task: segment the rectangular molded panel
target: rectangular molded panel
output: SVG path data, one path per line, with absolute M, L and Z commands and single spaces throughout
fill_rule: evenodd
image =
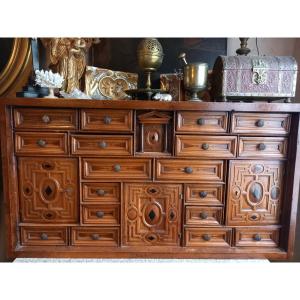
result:
M 97 183 L 83 183 L 82 186 L 82 202 L 85 203 L 97 203 L 99 204 L 107 202 L 117 203 L 120 202 L 120 184 L 118 183 L 100 183 L 95 182 Z
M 93 224 L 104 225 L 119 225 L 120 211 L 120 209 L 119 204 L 107 204 L 105 205 L 83 205 L 82 208 L 82 223 L 85 225 Z
M 186 206 L 185 209 L 185 223 L 186 225 L 197 226 L 217 226 L 222 224 L 223 222 L 223 207 L 214 207 L 194 206 Z

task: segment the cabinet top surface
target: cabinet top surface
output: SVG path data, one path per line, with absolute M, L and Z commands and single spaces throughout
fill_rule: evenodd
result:
M 285 112 L 300 112 L 300 103 L 277 103 L 255 102 L 251 103 L 241 102 L 199 102 L 187 101 L 175 102 L 177 101 L 169 102 L 150 101 L 140 100 L 98 100 L 76 99 L 67 99 L 59 98 L 55 99 L 35 98 L 0 98 L 0 105 L 3 106 L 11 105 L 16 106 L 41 107 L 66 108 L 99 108 L 122 109 L 149 109 L 172 110 L 184 110 L 215 111 L 235 111 L 256 112 L 254 111 L 263 112 L 276 112 L 280 113 Z

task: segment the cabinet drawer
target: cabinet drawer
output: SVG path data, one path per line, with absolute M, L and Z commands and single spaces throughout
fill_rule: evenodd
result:
M 288 114 L 272 114 L 250 113 L 234 113 L 232 116 L 231 132 L 236 133 L 261 134 L 289 134 L 291 116 Z
M 221 225 L 222 221 L 223 209 L 222 207 L 207 207 L 187 206 L 185 209 L 186 225 L 192 225 L 196 226 L 197 225 L 204 226 L 217 225 Z
M 77 127 L 77 114 L 76 110 L 66 109 L 65 110 L 59 109 L 46 109 L 24 108 L 14 108 L 14 122 L 15 128 L 20 129 L 59 129 L 63 130 L 76 129 Z
M 202 205 L 222 205 L 223 203 L 223 185 L 221 184 L 187 184 L 185 187 L 185 204 Z
M 113 227 L 107 227 L 103 228 L 95 227 L 76 227 L 72 228 L 72 245 L 79 246 L 83 245 L 86 246 L 110 246 L 114 247 L 119 245 L 119 228 Z
M 120 132 L 128 132 L 132 131 L 132 110 L 121 110 L 99 109 L 88 109 L 81 111 L 81 128 L 84 130 L 94 131 L 113 132 L 111 131 Z
M 82 201 L 85 202 L 94 202 L 98 203 L 107 202 L 119 202 L 120 200 L 120 187 L 119 183 L 84 183 L 82 186 L 82 190 L 83 194 Z
M 156 179 L 159 180 L 189 181 L 200 181 L 204 182 L 211 181 L 223 181 L 223 161 L 217 161 L 209 160 L 211 161 L 191 160 L 186 160 L 162 159 L 158 159 L 156 163 Z
M 239 137 L 239 146 L 238 155 L 241 157 L 258 157 L 285 158 L 287 155 L 287 138 L 281 137 Z
M 19 132 L 15 134 L 15 150 L 17 154 L 26 155 L 61 155 L 68 154 L 67 134 L 61 133 L 45 133 L 41 132 L 37 133 L 30 132 Z
M 67 245 L 68 243 L 67 227 L 45 227 L 41 226 L 37 227 L 29 226 L 21 226 L 21 244 L 25 246 L 41 246 L 45 245 L 46 246 L 55 245 L 59 246 L 60 245 Z
M 182 111 L 177 113 L 177 122 L 176 131 L 179 132 L 207 133 L 225 133 L 227 130 L 227 113 L 209 112 L 198 112 Z
M 209 228 L 185 228 L 185 246 L 190 247 L 204 246 L 204 247 L 208 246 L 217 247 L 230 247 L 231 241 L 231 228 L 211 228 L 207 227 Z
M 176 135 L 176 155 L 179 156 L 192 157 L 194 156 L 220 158 L 231 158 L 235 157 L 236 153 L 236 142 L 237 138 L 233 136 L 216 136 L 214 137 L 202 136 L 180 135 Z
M 240 228 L 235 228 L 235 246 L 242 247 L 278 247 L 279 235 L 279 231 L 281 230 L 277 227 L 242 227 Z
M 83 172 L 83 177 L 86 179 L 108 180 L 114 181 L 134 179 L 135 180 L 142 180 L 151 179 L 151 159 L 123 159 L 91 159 L 87 158 L 82 160 Z
M 94 135 L 72 135 L 71 138 L 71 147 L 72 154 L 77 155 L 85 155 L 114 156 L 127 156 L 133 154 L 133 136 L 116 136 Z
M 86 205 L 82 206 L 82 223 L 85 224 L 114 225 L 118 225 L 119 223 L 119 214 L 120 212 L 119 205 L 107 204 L 109 205 Z

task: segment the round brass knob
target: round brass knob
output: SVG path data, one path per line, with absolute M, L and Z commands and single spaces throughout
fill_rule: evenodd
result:
M 259 234 L 255 234 L 253 238 L 255 241 L 261 241 L 261 236 Z
M 93 240 L 99 240 L 100 238 L 101 237 L 97 234 L 92 234 L 91 237 Z
M 258 149 L 258 150 L 262 151 L 266 149 L 266 145 L 263 143 L 259 143 L 257 147 Z
M 201 146 L 203 150 L 208 150 L 209 148 L 209 144 L 205 143 L 203 144 L 201 145 L 203 146 Z
M 261 120 L 261 119 L 257 121 L 256 124 L 257 127 L 263 127 L 264 125 L 264 120 Z
M 201 219 L 207 219 L 208 215 L 206 212 L 201 212 L 199 216 L 200 216 Z
M 42 122 L 48 124 L 51 120 L 49 116 L 47 115 L 43 115 L 42 118 Z
M 207 196 L 207 192 L 205 191 L 200 191 L 199 194 L 200 198 L 205 198 Z
M 46 233 L 42 233 L 40 236 L 41 240 L 48 240 L 48 235 Z
M 121 170 L 121 166 L 119 164 L 115 164 L 117 165 L 114 165 L 114 171 L 116 172 L 120 172 Z
M 102 141 L 98 143 L 98 146 L 103 149 L 107 147 L 107 143 L 104 141 Z
M 98 211 L 97 210 L 96 215 L 98 218 L 103 218 L 104 216 L 104 212 L 102 211 Z
M 37 145 L 41 147 L 45 147 L 47 143 L 46 142 L 45 140 L 40 139 L 38 140 L 37 141 Z
M 205 120 L 203 118 L 199 118 L 197 121 L 197 124 L 200 125 L 204 125 L 205 124 Z
M 108 116 L 105 116 L 103 120 L 105 124 L 110 124 L 112 120 L 112 118 Z
M 96 192 L 97 195 L 100 196 L 104 196 L 105 195 L 105 191 L 102 189 L 97 189 Z
M 202 239 L 206 241 L 207 241 L 211 240 L 211 236 L 207 234 L 203 234 L 205 235 L 202 235 Z
M 192 167 L 185 167 L 184 172 L 188 174 L 191 174 L 193 171 Z

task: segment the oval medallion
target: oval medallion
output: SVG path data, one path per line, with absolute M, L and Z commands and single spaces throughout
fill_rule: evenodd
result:
M 50 201 L 54 201 L 57 197 L 58 186 L 57 182 L 53 179 L 49 178 L 47 178 L 43 180 L 40 185 L 40 192 L 41 198 L 45 201 L 49 202 Z
M 280 191 L 279 187 L 274 186 L 271 188 L 270 195 L 273 200 L 278 200 L 280 195 Z
M 149 242 L 152 243 L 154 243 L 158 241 L 158 236 L 154 233 L 149 233 L 145 235 L 144 239 Z
M 154 145 L 159 143 L 160 135 L 160 134 L 157 130 L 153 129 L 147 132 L 146 139 L 148 144 L 150 145 Z
M 155 226 L 159 224 L 161 220 L 162 214 L 162 210 L 160 206 L 157 202 L 152 202 L 154 203 L 150 203 L 144 207 L 144 219 L 146 223 L 146 225 L 151 226 Z
M 255 205 L 259 204 L 262 200 L 264 195 L 264 189 L 263 185 L 259 182 L 255 181 L 249 185 L 247 195 L 247 199 L 249 200 L 250 204 Z
M 127 213 L 127 216 L 130 221 L 132 221 L 136 219 L 138 214 L 137 215 L 137 210 L 134 208 L 130 208 Z
M 252 165 L 251 170 L 252 173 L 258 174 L 263 172 L 264 170 L 264 166 L 259 164 L 254 164 L 256 165 Z

